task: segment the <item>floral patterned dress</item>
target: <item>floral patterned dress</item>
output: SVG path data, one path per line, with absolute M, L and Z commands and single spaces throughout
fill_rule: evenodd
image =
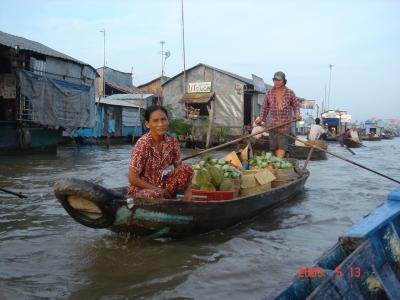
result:
M 129 166 L 129 172 L 135 172 L 141 179 L 154 186 L 167 190 L 169 194 L 174 195 L 179 191 L 183 191 L 187 188 L 191 181 L 193 176 L 193 172 L 191 166 L 180 162 L 180 147 L 178 141 L 169 135 L 165 133 L 163 144 L 161 151 L 156 146 L 150 133 L 147 133 L 138 140 L 131 154 L 131 158 Z M 165 197 L 163 192 L 153 189 L 142 189 L 129 184 L 127 193 L 136 197 L 157 199 Z M 173 164 L 176 167 L 167 175 L 163 177 L 163 171 Z

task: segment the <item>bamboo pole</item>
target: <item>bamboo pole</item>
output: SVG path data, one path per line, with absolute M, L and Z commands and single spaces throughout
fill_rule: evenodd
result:
M 13 195 L 14 195 L 22 199 L 23 198 L 27 198 L 27 196 L 23 195 L 24 194 L 14 192 L 7 189 L 1 188 L 0 187 L 0 191 Z
M 211 107 L 210 109 L 207 107 L 209 114 L 209 123 L 206 140 L 206 149 L 208 149 L 211 141 L 211 137 L 212 129 L 214 118 L 215 109 L 215 105 L 214 101 L 211 101 Z
M 204 150 L 192 155 L 186 157 L 182 159 L 182 161 L 199 156 L 200 155 L 211 152 L 215 150 L 220 149 L 225 147 L 236 143 L 242 140 L 256 135 L 261 134 L 264 132 L 270 131 L 281 127 L 293 123 L 291 122 L 296 122 L 296 118 L 292 120 L 273 127 L 266 128 L 257 133 L 245 135 L 241 137 L 226 143 Z

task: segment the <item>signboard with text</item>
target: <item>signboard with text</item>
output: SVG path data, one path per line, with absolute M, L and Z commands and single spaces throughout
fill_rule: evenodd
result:
M 198 82 L 194 83 L 189 83 L 188 93 L 204 93 L 211 92 L 211 82 Z
M 300 104 L 302 109 L 314 109 L 315 103 L 317 101 L 313 100 L 307 100 L 305 99 L 300 102 Z
M 341 122 L 346 122 L 346 123 L 351 121 L 351 115 L 349 114 L 343 114 L 339 117 L 341 117 Z

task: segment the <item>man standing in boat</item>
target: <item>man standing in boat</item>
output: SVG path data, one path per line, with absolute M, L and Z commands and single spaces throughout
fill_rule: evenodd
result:
M 358 143 L 360 143 L 360 141 L 358 133 L 356 126 L 353 125 L 350 131 L 350 138 L 354 141 Z
M 298 121 L 301 121 L 300 108 L 294 92 L 286 86 L 287 81 L 284 73 L 279 71 L 274 74 L 273 81 L 274 87 L 267 91 L 260 116 L 256 118 L 255 123 L 260 126 L 265 121 L 268 114 L 270 113 L 271 120 L 269 126 L 273 127 L 283 123 L 286 123 L 292 120 L 292 111 L 294 111 L 295 116 Z M 280 127 L 269 134 L 270 150 L 274 152 L 277 157 L 283 158 L 288 147 L 288 137 L 278 133 L 289 133 L 290 125 L 291 124 Z

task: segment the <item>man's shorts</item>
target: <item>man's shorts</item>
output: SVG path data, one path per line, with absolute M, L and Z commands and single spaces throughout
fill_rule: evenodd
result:
M 289 138 L 288 137 L 274 132 L 270 132 L 269 135 L 269 145 L 270 151 L 274 151 L 278 149 L 281 149 L 287 151 L 288 147 Z M 287 134 L 289 133 L 287 132 L 283 132 Z

